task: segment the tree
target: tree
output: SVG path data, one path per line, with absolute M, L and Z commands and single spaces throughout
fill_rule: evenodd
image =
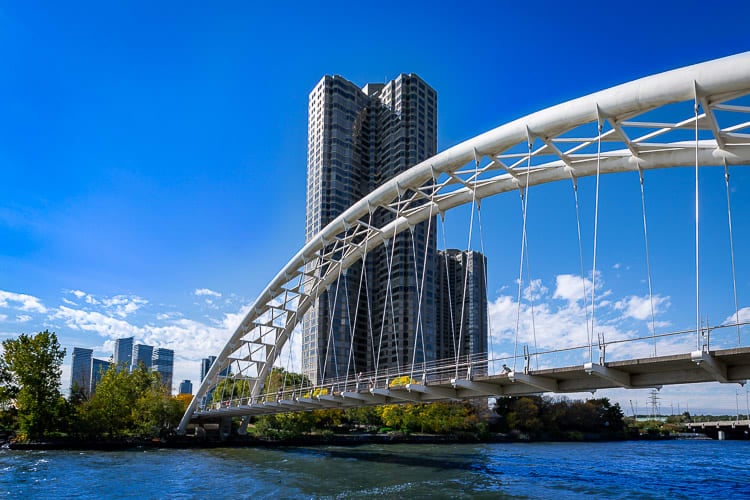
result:
M 86 407 L 84 413 L 83 424 L 91 436 L 96 436 L 106 433 L 111 437 L 115 437 L 132 427 L 132 414 L 139 388 L 134 387 L 133 381 L 138 377 L 138 372 L 146 371 L 142 368 L 137 368 L 132 374 L 126 371 L 110 370 L 104 373 Z
M 43 438 L 49 431 L 54 430 L 57 415 L 62 399 L 60 391 L 61 367 L 66 350 L 61 348 L 55 333 L 47 330 L 31 336 L 22 333 L 17 339 L 7 339 L 2 342 L 3 350 L 2 360 L 3 384 L 2 396 L 7 398 L 9 393 L 15 396 L 15 406 L 18 412 L 18 424 L 21 435 L 31 439 Z
M 529 397 L 521 397 L 513 404 L 513 410 L 507 415 L 508 424 L 511 429 L 517 429 L 526 432 L 534 433 L 540 431 L 543 425 L 539 415 L 539 407 L 533 399 Z
M 213 391 L 212 398 L 212 403 L 227 404 L 230 400 L 248 398 L 251 393 L 251 386 L 250 381 L 243 379 L 226 378 L 221 380 Z

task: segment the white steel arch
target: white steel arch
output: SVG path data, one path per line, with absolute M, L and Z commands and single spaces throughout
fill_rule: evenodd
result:
M 750 51 L 719 59 L 647 77 L 560 104 L 497 127 L 429 158 L 379 187 L 334 220 L 296 254 L 260 294 L 211 367 L 180 423 L 179 432 L 183 432 L 205 395 L 219 382 L 219 374 L 231 366 L 234 379 L 244 379 L 252 385 L 251 400 L 261 393 L 265 379 L 287 339 L 317 297 L 335 281 L 340 272 L 361 259 L 363 254 L 400 232 L 441 212 L 494 195 L 528 186 L 592 175 L 610 173 L 696 165 L 750 165 L 750 106 L 734 104 L 734 100 L 750 94 Z M 690 104 L 690 112 L 667 124 L 649 121 L 649 112 L 678 103 Z M 370 215 L 381 210 L 396 214 L 383 228 L 369 225 Z M 698 128 L 705 137 L 698 141 L 669 139 L 696 127 L 696 115 Z M 587 127 L 600 132 L 582 136 L 578 134 Z M 599 158 L 595 146 L 603 144 Z M 693 113 L 693 102 L 699 106 L 699 112 Z

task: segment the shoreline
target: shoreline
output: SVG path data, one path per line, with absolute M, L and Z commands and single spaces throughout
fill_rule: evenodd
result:
M 8 442 L 2 444 L 3 448 L 18 451 L 64 450 L 79 451 L 119 451 L 153 449 L 193 449 L 249 447 L 264 448 L 274 448 L 320 446 L 358 446 L 372 444 L 469 444 L 524 443 L 581 442 L 592 443 L 601 442 L 675 440 L 681 438 L 672 436 L 616 436 L 586 435 L 573 439 L 561 437 L 555 439 L 532 438 L 524 435 L 494 434 L 486 436 L 450 434 L 442 435 L 389 433 L 391 434 L 315 434 L 279 439 L 261 438 L 250 436 L 234 436 L 225 440 L 201 440 L 194 437 L 184 437 L 174 436 L 167 439 L 139 439 L 129 438 L 105 440 L 58 439 L 39 442 L 14 443 Z

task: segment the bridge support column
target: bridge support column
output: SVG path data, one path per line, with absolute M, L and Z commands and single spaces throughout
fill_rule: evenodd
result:
M 239 435 L 244 436 L 247 434 L 247 428 L 249 423 L 250 417 L 251 416 L 245 416 L 243 417 L 242 417 L 240 425 L 237 431 Z

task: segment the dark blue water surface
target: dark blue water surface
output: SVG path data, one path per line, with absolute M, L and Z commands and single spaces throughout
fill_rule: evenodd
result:
M 501 444 L 471 445 L 370 445 L 355 447 L 325 447 L 269 449 L 154 450 L 117 452 L 31 451 L 27 452 L 0 450 L 0 495 L 15 498 L 168 498 L 349 498 L 378 496 L 396 498 L 584 498 L 750 498 L 750 441 L 665 441 L 661 442 Z

